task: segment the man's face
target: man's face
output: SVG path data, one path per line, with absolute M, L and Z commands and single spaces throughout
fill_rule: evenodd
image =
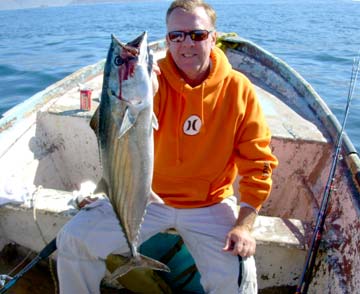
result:
M 200 41 L 192 40 L 188 34 L 182 42 L 172 42 L 167 35 L 167 43 L 171 54 L 177 66 L 181 73 L 188 82 L 194 81 L 194 84 L 205 75 L 207 75 L 210 62 L 210 55 L 211 49 L 215 46 L 216 38 L 216 33 L 210 33 L 207 39 Z M 189 32 L 195 30 L 204 30 L 211 31 L 213 28 L 210 19 L 202 7 L 198 7 L 192 12 L 186 12 L 179 8 L 174 10 L 169 17 L 167 24 L 167 32 L 180 31 Z

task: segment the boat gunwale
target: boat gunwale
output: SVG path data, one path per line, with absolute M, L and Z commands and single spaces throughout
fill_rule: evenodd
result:
M 61 94 L 57 91 L 57 87 L 61 86 L 64 94 L 69 88 L 75 87 L 79 81 L 78 77 L 83 78 L 84 81 L 100 74 L 103 69 L 104 60 L 101 60 L 96 63 L 83 68 L 77 71 L 45 89 L 45 90 L 39 92 L 30 98 L 29 104 L 19 105 L 7 112 L 6 118 L 7 120 L 0 119 L 0 140 L 2 135 L 6 136 L 2 128 L 4 122 L 8 126 L 13 121 L 19 121 L 21 117 L 25 117 L 29 115 L 29 109 L 31 106 L 32 113 L 38 111 L 40 107 L 36 106 L 39 105 L 43 106 L 48 103 L 51 99 Z M 335 127 L 339 123 L 336 118 L 329 109 L 321 97 L 313 90 L 308 83 L 310 96 L 312 91 L 315 93 L 319 100 L 312 103 L 312 104 L 317 105 L 313 111 L 320 109 L 325 106 L 323 110 L 325 114 L 324 119 L 330 124 L 333 124 L 334 132 L 339 131 L 339 129 Z M 360 163 L 358 154 L 356 151 L 353 153 L 349 153 L 346 159 L 347 164 L 353 176 L 357 176 L 357 183 L 359 186 L 360 178 Z M 271 54 L 266 55 L 267 52 L 260 47 L 246 40 L 239 38 L 243 41 L 250 43 L 255 46 L 252 50 L 258 50 L 266 57 L 272 57 L 276 60 L 282 61 Z M 156 50 L 165 50 L 165 42 L 162 40 L 151 43 L 150 47 Z M 288 74 L 293 74 L 297 80 L 306 82 L 298 73 L 285 63 L 284 62 L 285 69 L 288 70 Z M 326 127 L 328 124 L 325 124 L 325 128 L 332 134 Z M 354 174 L 353 170 L 357 171 L 357 174 Z M 346 138 L 351 144 L 350 139 L 346 137 Z M 335 132 L 333 140 L 335 141 Z M 342 145 L 347 144 L 344 141 Z M 359 188 L 357 188 L 357 192 L 359 192 Z M 70 80 L 67 79 L 71 76 Z
M 334 149 L 338 141 L 342 127 L 339 121 L 327 105 L 323 99 L 307 81 L 299 73 L 283 60 L 269 52 L 265 49 L 246 39 L 236 36 L 231 35 L 222 37 L 222 42 L 227 48 L 241 52 L 254 59 L 265 67 L 269 68 L 286 81 L 290 83 L 297 92 L 306 99 L 308 106 L 319 119 L 325 128 L 331 138 Z M 346 159 L 346 164 L 351 172 L 353 181 L 356 187 L 357 193 L 360 194 L 360 159 L 357 150 L 345 131 L 342 138 L 342 149 Z
M 284 61 L 251 41 L 232 34 L 227 35 L 220 32 L 221 43 L 227 48 L 241 52 L 254 59 L 265 67 L 269 68 L 293 86 L 293 88 L 305 98 L 309 107 L 324 126 L 330 137 L 334 146 L 337 141 L 341 130 L 341 126 L 338 120 L 322 98 L 304 78 L 294 69 Z M 0 118 L 0 139 L 7 134 L 3 132 L 9 129 L 22 119 L 27 117 L 37 111 L 53 98 L 62 95 L 71 88 L 76 87 L 79 83 L 83 83 L 95 76 L 100 74 L 104 67 L 105 58 L 93 64 L 86 66 L 65 77 L 59 81 L 38 92 L 23 102 L 15 106 L 6 112 L 4 117 Z M 346 160 L 346 164 L 351 172 L 353 181 L 356 187 L 357 192 L 360 193 L 360 160 L 359 155 L 353 144 L 345 131 L 342 140 L 342 147 Z M 157 52 L 166 50 L 166 43 L 165 38 L 149 43 L 149 49 L 156 53 Z
M 1 139 L 2 132 L 9 129 L 19 121 L 29 115 L 29 108 L 32 114 L 56 96 L 60 96 L 70 89 L 76 86 L 80 83 L 84 83 L 88 80 L 98 75 L 103 71 L 106 59 L 104 58 L 93 64 L 81 68 L 63 78 L 31 96 L 27 99 L 6 111 L 0 118 L 0 137 Z M 149 43 L 150 50 L 157 51 L 166 49 L 166 44 L 165 39 L 160 39 L 160 40 Z

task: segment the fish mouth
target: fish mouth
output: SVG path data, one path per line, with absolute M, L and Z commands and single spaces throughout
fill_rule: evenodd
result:
M 145 31 L 135 39 L 128 43 L 123 43 L 118 39 L 116 37 L 113 33 L 111 36 L 112 40 L 120 46 L 129 54 L 135 57 L 139 55 L 140 53 L 140 49 L 139 49 L 145 38 L 146 40 L 147 36 L 147 32 Z

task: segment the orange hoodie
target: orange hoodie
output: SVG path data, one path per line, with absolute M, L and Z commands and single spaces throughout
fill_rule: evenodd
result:
M 168 51 L 166 57 L 158 62 L 162 73 L 159 77 L 159 89 L 155 97 L 154 110 L 159 122 L 159 130 L 155 132 L 155 159 L 153 183 L 153 189 L 164 201 L 169 206 L 180 208 L 204 207 L 221 201 L 225 198 L 234 194 L 232 184 L 237 174 L 241 174 L 240 187 L 241 202 L 245 202 L 258 210 L 269 195 L 272 183 L 271 176 L 273 168 L 277 166 L 277 160 L 272 154 L 269 146 L 271 135 L 258 102 L 255 92 L 251 83 L 244 75 L 232 69 L 224 53 L 216 47 L 211 53 L 212 65 L 208 78 L 200 85 L 193 88 L 182 79 Z

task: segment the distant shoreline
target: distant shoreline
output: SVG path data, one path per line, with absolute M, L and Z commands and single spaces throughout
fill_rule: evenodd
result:
M 29 0 L 23 1 L 19 1 L 15 2 L 14 0 L 2 0 L 0 4 L 0 11 L 7 10 L 31 9 L 43 8 L 58 7 L 72 6 L 81 5 L 106 4 L 126 3 L 133 2 L 168 2 L 171 0 L 62 0 L 52 1 L 48 0 L 38 1 L 34 0 L 34 1 Z

